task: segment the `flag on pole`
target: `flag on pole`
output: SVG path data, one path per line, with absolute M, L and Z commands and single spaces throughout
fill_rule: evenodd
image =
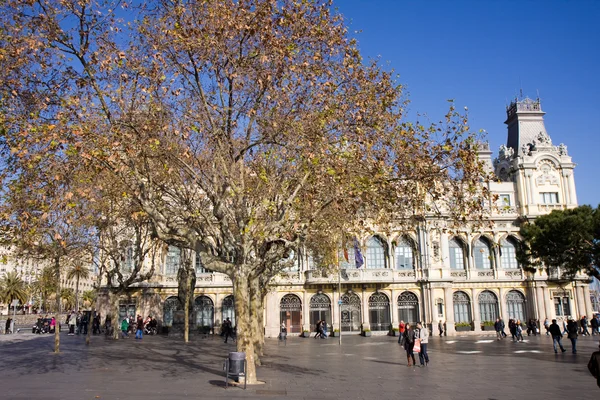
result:
M 358 240 L 354 237 L 354 248 L 355 262 L 356 268 L 360 268 L 362 267 L 364 263 L 364 259 L 362 254 L 360 248 Z
M 346 263 L 350 262 L 349 261 L 348 249 L 346 248 L 344 248 L 343 253 Z

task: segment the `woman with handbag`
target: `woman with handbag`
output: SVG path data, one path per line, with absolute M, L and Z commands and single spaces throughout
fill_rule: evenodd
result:
M 403 344 L 406 351 L 407 355 L 408 366 L 416 365 L 416 363 L 413 350 L 414 350 L 416 336 L 415 338 L 415 332 L 409 323 L 406 323 L 405 328 Z M 412 359 L 412 365 L 411 362 L 411 357 Z

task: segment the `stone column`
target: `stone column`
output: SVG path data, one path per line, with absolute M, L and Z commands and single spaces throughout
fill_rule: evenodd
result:
M 222 297 L 220 293 L 216 292 L 214 298 L 214 316 L 213 316 L 215 327 L 215 333 L 220 332 L 220 328 L 222 323 Z
M 390 307 L 391 315 L 392 327 L 398 328 L 399 323 L 398 316 L 398 311 L 397 298 L 399 294 L 398 293 L 397 289 L 392 289 L 391 292 L 391 296 Z
M 498 301 L 499 311 L 499 316 L 504 320 L 506 325 L 509 319 L 507 306 L 505 302 L 506 296 L 506 288 L 501 287 L 499 290 L 499 297 Z
M 435 303 L 436 298 L 435 293 L 435 289 L 430 286 L 428 289 L 429 293 L 429 297 L 431 310 L 431 316 L 430 314 L 431 322 L 431 326 L 432 334 L 437 331 L 436 330 L 438 321 L 439 320 L 437 311 L 437 307 Z
M 369 294 L 363 288 L 362 293 L 362 299 L 361 303 L 362 303 L 361 307 L 362 321 L 363 330 L 367 330 L 366 329 L 370 330 L 369 309 L 368 304 Z
M 535 289 L 536 291 L 537 310 L 538 314 L 537 317 L 540 321 L 540 325 L 541 323 L 543 325 L 545 318 L 549 318 L 549 317 L 546 312 L 545 306 L 544 295 L 544 291 L 542 287 L 537 286 Z
M 481 318 L 480 314 L 478 298 L 477 296 L 476 289 L 471 289 L 471 302 L 473 319 L 474 331 L 477 332 L 481 332 Z
M 453 292 L 451 287 L 444 288 L 445 305 L 445 309 L 446 335 L 449 336 L 454 336 L 456 332 L 454 327 L 453 302 Z
M 279 307 L 279 303 L 277 293 L 273 292 L 268 292 L 265 301 L 265 337 L 277 337 L 279 333 L 279 328 L 281 323 L 280 318 Z
M 341 298 L 341 292 L 337 289 L 335 293 L 334 291 L 334 295 L 332 307 L 332 313 L 333 313 L 332 317 L 333 329 L 338 329 L 338 332 L 341 332 L 340 310 L 340 307 L 339 302 Z M 336 296 L 337 293 L 337 298 Z
M 302 303 L 303 301 L 302 316 L 302 331 L 310 331 L 310 299 L 309 294 L 306 290 L 303 292 L 303 296 Z
M 587 285 L 583 287 L 584 297 L 585 311 L 585 315 L 589 316 L 588 317 L 588 319 L 592 317 L 595 310 L 593 310 L 591 300 L 591 296 L 590 292 L 589 285 Z
M 555 312 L 553 309 L 553 299 L 550 298 L 549 292 L 547 287 L 544 287 L 542 291 L 545 305 L 546 314 L 547 318 L 551 321 L 554 318 L 556 318 Z
M 570 198 L 570 190 L 568 180 L 568 176 L 569 176 L 568 172 L 563 170 L 561 175 L 561 179 L 563 195 L 564 197 L 562 202 L 569 205 L 572 204 Z
M 578 313 L 576 319 L 580 319 L 583 315 L 587 315 L 586 311 L 585 302 L 584 288 L 580 285 L 576 286 L 577 292 L 577 301 L 578 307 L 577 305 Z
M 449 253 L 449 240 L 448 235 L 446 232 L 442 232 L 440 236 L 440 257 L 442 264 L 444 268 L 450 268 Z

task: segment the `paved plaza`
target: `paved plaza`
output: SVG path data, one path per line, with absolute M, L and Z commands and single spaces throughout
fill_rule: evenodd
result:
M 158 336 L 147 337 L 141 342 L 130 339 L 116 341 L 93 336 L 91 345 L 86 348 L 83 337 L 61 335 L 61 354 L 53 355 L 53 337 L 22 333 L 0 336 L 0 399 L 182 399 L 186 398 L 223 399 L 261 398 L 270 399 L 398 399 L 405 395 L 427 399 L 560 399 L 575 397 L 579 399 L 599 399 L 600 391 L 586 367 L 591 352 L 598 348 L 598 338 L 579 338 L 577 355 L 571 354 L 570 342 L 565 341 L 566 353 L 555 355 L 549 336 L 526 337 L 524 343 L 513 343 L 509 340 L 498 342 L 489 336 L 431 338 L 429 346 L 431 365 L 425 368 L 407 367 L 405 354 L 394 337 L 374 337 L 344 336 L 341 348 L 336 338 L 318 339 L 289 338 L 286 346 L 273 339 L 267 339 L 263 365 L 257 369 L 258 378 L 265 384 L 248 387 L 245 391 L 236 387 L 224 389 L 222 364 L 229 351 L 235 351 L 235 344 L 224 344 L 219 337 L 204 339 L 195 336 L 187 346 L 181 339 Z

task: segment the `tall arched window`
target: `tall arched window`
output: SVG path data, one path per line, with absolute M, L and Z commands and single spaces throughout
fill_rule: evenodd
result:
M 512 290 L 507 293 L 506 298 L 507 306 L 507 310 L 509 318 L 525 321 L 526 316 L 525 311 L 525 297 L 520 291 Z
M 397 302 L 398 310 L 399 321 L 410 322 L 412 325 L 419 321 L 419 304 L 417 296 L 413 292 L 405 291 L 399 295 Z
M 310 321 L 311 331 L 316 331 L 316 326 L 319 320 L 325 320 L 329 324 L 331 324 L 331 302 L 328 296 L 322 293 L 318 293 L 311 297 L 309 309 L 310 309 Z
M 467 294 L 461 291 L 458 291 L 453 294 L 454 318 L 456 323 L 471 323 L 471 309 L 470 300 Z
M 465 269 L 465 264 L 464 251 L 463 247 L 459 241 L 455 237 L 449 241 L 449 251 L 450 267 L 453 269 L 458 269 L 460 270 Z
M 474 245 L 473 252 L 476 269 L 491 269 L 492 267 L 490 251 L 489 245 L 486 239 L 481 237 L 477 239 Z
M 395 257 L 396 269 L 414 269 L 413 247 L 410 241 L 403 236 L 399 241 L 395 249 Z
M 356 293 L 348 292 L 341 296 L 341 325 L 342 331 L 356 332 L 361 330 L 361 302 L 359 297 Z
M 496 295 L 492 292 L 487 290 L 481 292 L 478 297 L 480 313 L 481 322 L 491 321 L 494 322 L 498 317 L 498 301 Z
M 299 297 L 293 294 L 287 294 L 281 299 L 280 304 L 280 322 L 285 324 L 288 332 L 293 333 L 301 333 L 302 323 L 302 305 L 301 301 Z
M 165 262 L 165 275 L 176 275 L 179 268 L 181 255 L 180 249 L 178 247 L 169 245 L 167 254 Z
M 371 330 L 376 331 L 389 331 L 390 325 L 390 303 L 388 297 L 384 293 L 376 292 L 369 297 L 369 312 L 370 318 Z
M 235 309 L 234 296 L 230 295 L 223 299 L 222 304 L 222 321 L 224 321 L 228 318 L 230 318 L 231 324 L 232 326 L 236 326 L 235 321 Z
M 196 325 L 199 327 L 208 327 L 212 328 L 214 324 L 214 305 L 212 299 L 203 295 L 196 298 L 195 301 L 194 306 L 196 314 Z
M 508 238 L 501 241 L 501 260 L 502 268 L 507 269 L 515 269 L 520 268 L 516 256 L 516 244 L 513 238 Z
M 369 239 L 367 243 L 366 260 L 366 267 L 369 269 L 382 269 L 386 267 L 385 247 L 384 242 L 379 238 L 374 236 Z
M 172 327 L 174 318 L 174 313 L 182 309 L 181 304 L 178 298 L 173 296 L 166 299 L 163 306 L 163 326 L 168 327 Z

